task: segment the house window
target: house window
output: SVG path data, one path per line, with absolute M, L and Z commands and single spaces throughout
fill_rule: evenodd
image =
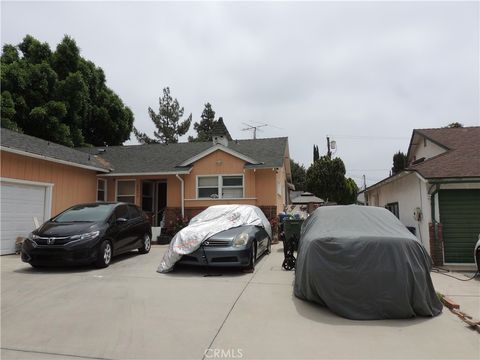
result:
M 218 176 L 204 176 L 198 177 L 197 184 L 197 198 L 201 199 L 230 198 L 244 198 L 243 189 L 243 175 L 220 175 Z
M 222 176 L 222 198 L 243 198 L 243 176 Z
M 135 180 L 117 180 L 117 185 L 116 200 L 119 202 L 135 203 Z
M 102 179 L 97 179 L 97 201 L 99 202 L 103 202 L 107 201 L 106 192 L 107 187 L 107 183 L 106 180 Z
M 399 207 L 398 202 L 394 202 L 396 203 L 389 203 L 385 205 L 385 208 L 391 212 L 398 218 L 399 218 Z

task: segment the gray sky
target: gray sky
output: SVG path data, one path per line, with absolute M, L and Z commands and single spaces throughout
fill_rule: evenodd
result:
M 211 3 L 118 2 L 2 2 L 1 43 L 18 44 L 27 33 L 55 47 L 65 34 L 72 36 L 80 47 L 82 55 L 104 69 L 108 84 L 135 113 L 135 127 L 152 134 L 154 127 L 147 114 L 149 105 L 157 111 L 162 88 L 168 86 L 195 121 L 199 121 L 204 103 L 210 102 L 218 116 L 222 116 L 232 136 L 239 139 L 252 137 L 251 132 L 242 131 L 244 122 L 254 124 L 267 123 L 277 127 L 263 127 L 258 137 L 289 136 L 290 156 L 308 167 L 312 160 L 313 144 L 318 144 L 322 154 L 326 152 L 326 134 L 338 143 L 336 154 L 344 160 L 348 174 L 361 184 L 361 174 L 366 174 L 367 186 L 389 175 L 393 154 L 399 150 L 406 152 L 412 129 L 444 126 L 455 121 L 472 126 L 480 125 L 479 86 L 479 2 L 437 2 L 412 3 L 406 2 Z

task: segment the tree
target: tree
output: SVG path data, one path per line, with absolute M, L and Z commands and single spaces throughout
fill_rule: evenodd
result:
M 166 144 L 178 142 L 178 138 L 186 133 L 191 125 L 192 115 L 191 113 L 186 120 L 181 120 L 184 113 L 184 108 L 180 106 L 178 100 L 171 97 L 169 87 L 163 88 L 163 97 L 159 98 L 159 108 L 158 115 L 150 106 L 148 109 L 149 115 L 157 129 L 154 133 L 155 138 L 151 138 L 147 135 L 134 128 L 134 133 L 140 143 L 162 143 Z
M 210 103 L 207 102 L 202 113 L 200 122 L 194 122 L 194 129 L 197 133 L 197 137 L 190 136 L 188 139 L 189 142 L 204 142 L 212 140 L 211 132 L 215 121 L 215 112 L 212 108 Z
M 296 162 L 292 159 L 290 159 L 290 165 L 292 177 L 292 180 L 295 187 L 295 190 L 305 190 L 306 170 L 304 166 Z
M 319 150 L 317 145 L 314 145 L 313 148 L 313 162 L 314 162 L 318 160 L 319 160 L 320 156 L 319 155 Z
M 310 166 L 306 173 L 306 186 L 308 191 L 325 200 L 333 202 L 339 202 L 343 200 L 345 189 L 345 167 L 343 162 L 339 157 L 332 159 L 327 156 L 322 156 Z
M 338 202 L 340 204 L 344 205 L 351 204 L 355 204 L 357 201 L 358 187 L 356 183 L 353 179 L 349 178 L 346 178 L 344 184 L 344 190 L 343 195 Z
M 463 124 L 462 124 L 458 122 L 453 122 L 444 127 L 447 128 L 462 128 L 464 127 Z
M 1 57 L 2 70 L 1 75 L 2 92 L 1 96 L 2 106 L 2 127 L 25 133 L 69 146 L 86 146 L 121 145 L 125 140 L 129 139 L 133 124 L 133 113 L 112 90 L 107 87 L 104 72 L 92 62 L 81 57 L 79 48 L 71 37 L 65 36 L 53 53 L 47 43 L 42 43 L 28 34 L 17 47 L 9 44 L 4 45 Z
M 400 151 L 398 151 L 393 157 L 393 166 L 391 170 L 392 175 L 394 175 L 402 171 L 406 168 L 407 164 L 407 155 Z

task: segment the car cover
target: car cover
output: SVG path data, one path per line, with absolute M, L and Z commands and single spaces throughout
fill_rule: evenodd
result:
M 349 206 L 331 206 L 318 208 L 302 225 L 295 276 L 294 294 L 299 298 L 315 302 L 327 307 L 333 312 L 346 318 L 364 320 L 370 319 L 407 318 L 417 316 L 435 316 L 441 313 L 442 307 L 434 289 L 430 275 L 431 259 L 422 245 L 392 213 L 385 209 L 377 207 L 351 205 Z
M 175 263 L 180 260 L 183 255 L 192 253 L 198 249 L 205 240 L 222 231 L 245 225 L 257 225 L 263 227 L 271 239 L 272 236 L 271 225 L 260 208 L 250 205 L 216 205 L 206 209 L 190 220 L 189 225 L 178 232 L 172 239 L 169 247 L 163 257 L 157 271 L 162 273 L 171 271 Z

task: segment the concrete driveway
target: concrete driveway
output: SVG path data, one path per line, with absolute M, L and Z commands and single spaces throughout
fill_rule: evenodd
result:
M 283 250 L 276 244 L 272 254 L 262 259 L 253 274 L 234 271 L 211 271 L 183 268 L 165 276 L 155 272 L 166 246 L 154 246 L 150 254 L 144 255 L 130 254 L 117 260 L 107 269 L 77 268 L 39 271 L 21 262 L 18 256 L 5 256 L 1 258 L 1 359 L 70 359 L 74 358 L 133 359 L 210 359 L 221 358 L 240 359 L 397 358 L 480 359 L 480 337 L 446 309 L 442 315 L 432 319 L 420 318 L 407 320 L 353 321 L 336 316 L 324 308 L 296 299 L 292 294 L 293 272 L 282 271 Z M 443 290 L 447 290 L 461 305 L 463 300 L 471 308 L 480 308 L 480 281 L 474 280 L 465 283 L 433 273 L 434 282 Z

